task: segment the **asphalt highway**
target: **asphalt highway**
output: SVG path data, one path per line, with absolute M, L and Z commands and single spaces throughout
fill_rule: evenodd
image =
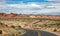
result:
M 54 34 L 49 32 L 43 31 L 33 30 L 29 30 L 25 29 L 26 31 L 26 33 L 20 36 L 58 36 Z

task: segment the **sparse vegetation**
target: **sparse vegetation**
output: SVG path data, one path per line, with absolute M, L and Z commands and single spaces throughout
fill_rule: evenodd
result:
M 2 34 L 2 30 L 0 30 L 0 34 Z
M 12 25 L 11 27 L 14 28 L 16 27 Z
M 55 32 L 58 30 L 56 29 L 52 30 Z
M 1 25 L 3 25 L 3 23 L 6 23 L 6 24 L 4 24 L 6 26 L 9 27 L 9 31 L 14 31 L 12 29 L 10 30 L 10 28 L 16 29 L 15 30 L 20 30 L 20 28 L 28 28 L 27 26 L 31 27 L 29 29 L 33 28 L 33 29 L 38 29 L 39 30 L 43 29 L 44 30 L 47 29 L 47 28 L 51 30 L 51 29 L 55 32 L 57 31 L 58 28 L 60 29 L 60 20 L 56 20 L 56 19 L 50 19 L 50 18 L 49 19 L 46 19 L 46 18 L 0 18 L 0 20 L 2 23 L 0 23 Z M 14 34 L 11 35 L 11 34 L 5 35 L 5 36 L 14 36 Z M 52 28 L 57 28 L 57 29 L 52 29 Z M 13 25 L 17 25 L 17 29 L 16 26 Z M 32 22 L 35 24 L 33 25 Z M 11 27 L 7 26 L 10 25 Z M 33 26 L 32 28 L 31 26 Z M 18 32 L 19 34 L 20 32 Z M 22 27 L 22 26 L 24 26 Z M 37 21 L 38 20 L 38 21 Z M 36 22 L 35 21 L 36 21 Z M 7 24 L 7 25 L 6 25 Z M 30 24 L 31 24 L 31 25 Z

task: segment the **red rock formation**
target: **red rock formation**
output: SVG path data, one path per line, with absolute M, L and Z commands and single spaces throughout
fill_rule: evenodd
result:
M 9 13 L 11 14 L 7 14 L 6 16 L 11 18 L 14 17 L 15 17 L 19 14 Z
M 37 16 L 39 15 L 35 16 L 37 15 L 33 15 L 21 14 L 9 13 L 11 14 L 0 13 L 0 18 L 33 18 L 31 17 L 36 18 L 48 18 L 59 19 L 60 17 L 60 16 L 55 16 L 45 15 L 39 16 L 41 15 Z
M 0 16 L 0 18 L 5 17 L 6 13 L 2 13 L 1 11 Z
M 25 14 L 19 14 L 19 17 L 22 18 L 28 18 L 29 16 Z

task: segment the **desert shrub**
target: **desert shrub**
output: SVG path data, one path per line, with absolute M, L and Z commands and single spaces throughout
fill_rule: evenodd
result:
M 18 28 L 21 28 L 21 26 L 18 26 Z
M 15 36 L 15 34 L 4 34 L 4 36 Z
M 11 27 L 14 28 L 16 27 L 12 25 Z
M 58 30 L 56 29 L 52 30 L 55 32 Z
M 2 34 L 2 30 L 0 30 L 0 34 Z

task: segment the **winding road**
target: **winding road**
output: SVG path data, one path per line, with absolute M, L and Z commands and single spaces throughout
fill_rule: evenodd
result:
M 25 29 L 26 31 L 26 33 L 20 36 L 58 36 L 54 34 L 49 32 L 43 31 L 33 30 L 29 30 Z

